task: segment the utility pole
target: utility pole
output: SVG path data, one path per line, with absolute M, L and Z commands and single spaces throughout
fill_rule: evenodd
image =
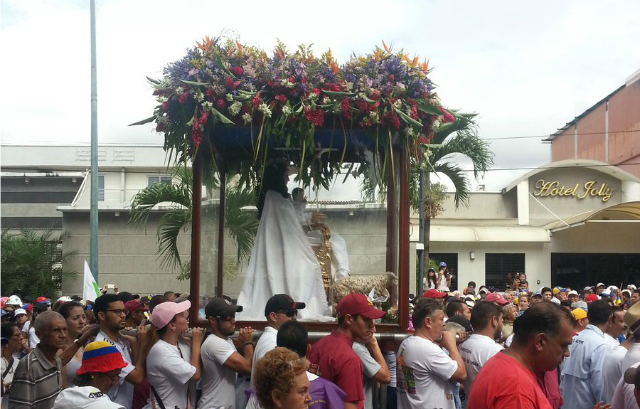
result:
M 97 83 L 96 60 L 96 41 L 95 18 L 95 0 L 90 0 L 90 20 L 91 42 L 91 177 L 90 212 L 90 267 L 96 283 L 99 283 L 98 278 L 98 192 L 99 188 L 98 165 L 98 144 L 97 111 Z

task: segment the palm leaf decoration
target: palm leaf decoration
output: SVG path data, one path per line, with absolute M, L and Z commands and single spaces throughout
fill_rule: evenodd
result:
M 180 270 L 179 279 L 189 279 L 190 263 L 181 259 L 178 243 L 180 233 L 189 229 L 191 223 L 192 205 L 192 169 L 180 164 L 174 170 L 174 184 L 157 183 L 147 187 L 134 196 L 131 206 L 130 221 L 146 231 L 150 214 L 160 206 L 166 207 L 159 219 L 156 234 L 161 267 Z M 226 190 L 225 223 L 227 232 L 238 248 L 237 262 L 241 263 L 250 256 L 257 228 L 258 222 L 255 217 L 247 217 L 247 210 L 243 208 L 254 204 L 255 196 L 252 188 L 248 184 L 241 188 L 228 186 Z M 204 179 L 212 186 L 218 186 L 218 180 L 213 172 Z

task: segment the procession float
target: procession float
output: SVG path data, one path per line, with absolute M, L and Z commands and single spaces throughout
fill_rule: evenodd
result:
M 181 59 L 166 66 L 162 78 L 149 79 L 157 103 L 152 116 L 134 125 L 153 123 L 163 137 L 169 163 L 193 170 L 189 188 L 192 199 L 190 263 L 186 263 L 190 282 L 190 298 L 196 306 L 203 302 L 202 295 L 230 297 L 246 308 L 237 318 L 257 329 L 264 325 L 264 300 L 281 291 L 308 305 L 299 312 L 311 331 L 325 331 L 332 328 L 336 299 L 351 291 L 363 292 L 388 313 L 377 332 L 402 333 L 409 327 L 410 269 L 415 269 L 415 256 L 410 253 L 410 163 L 429 168 L 433 150 L 468 117 L 444 107 L 429 77 L 428 62 L 382 45 L 366 55 L 355 55 L 340 65 L 329 50 L 317 57 L 307 45 L 289 52 L 280 41 L 271 53 L 233 40 L 206 37 Z M 256 201 L 240 209 L 226 205 L 230 192 L 245 189 L 251 192 Z M 230 235 L 230 211 L 239 222 L 253 226 L 251 233 Z M 366 190 L 366 199 L 341 201 L 339 191 Z M 229 273 L 228 261 L 234 251 L 247 257 Z M 195 307 L 191 312 L 191 324 L 201 319 Z M 329 200 L 319 200 L 319 192 L 329 192 Z

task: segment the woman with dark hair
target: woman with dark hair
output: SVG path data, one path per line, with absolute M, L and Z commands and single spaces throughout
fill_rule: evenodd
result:
M 436 283 L 436 278 L 437 280 L 435 269 L 431 268 L 429 268 L 427 272 L 427 276 L 425 278 L 424 276 L 423 287 L 423 291 L 426 291 L 430 289 L 436 289 L 437 284 Z
M 67 346 L 71 346 L 82 334 L 87 326 L 87 320 L 83 306 L 79 303 L 74 301 L 66 302 L 59 307 L 58 311 L 66 321 L 67 325 Z M 64 368 L 66 368 L 67 384 L 72 385 L 76 376 L 76 371 L 82 366 L 83 346 L 81 346 Z
M 3 323 L 1 327 L 2 347 L 2 363 L 0 369 L 2 373 L 2 401 L 1 405 L 2 409 L 6 409 L 8 405 L 8 400 L 14 373 L 19 361 L 13 357 L 13 354 L 21 350 L 21 332 L 16 323 L 11 322 L 9 323 Z
M 89 344 L 84 348 L 82 363 L 75 378 L 75 387 L 68 388 L 62 391 L 56 399 L 53 409 L 81 408 L 122 409 L 121 405 L 110 401 L 107 392 L 118 382 L 121 369 L 127 365 L 124 361 L 121 354 L 116 347 L 105 341 L 97 341 Z
M 289 177 L 289 162 L 283 159 L 275 159 L 267 163 L 257 188 L 257 204 L 260 221 L 246 275 L 237 303 L 244 306 L 243 312 L 238 314 L 238 320 L 264 320 L 264 307 L 270 297 L 276 294 L 288 294 L 294 299 L 305 303 L 307 308 L 299 311 L 299 318 L 325 321 L 331 320 L 319 262 L 297 217 L 295 209 L 287 188 Z

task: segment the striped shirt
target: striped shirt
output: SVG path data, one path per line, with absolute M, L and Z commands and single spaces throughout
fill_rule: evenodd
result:
M 12 409 L 30 408 L 37 409 L 50 409 L 54 404 L 56 397 L 60 393 L 62 384 L 62 378 L 61 374 L 62 364 L 60 359 L 56 356 L 53 364 L 44 356 L 39 345 L 20 361 L 15 372 L 10 394 L 9 405 Z

